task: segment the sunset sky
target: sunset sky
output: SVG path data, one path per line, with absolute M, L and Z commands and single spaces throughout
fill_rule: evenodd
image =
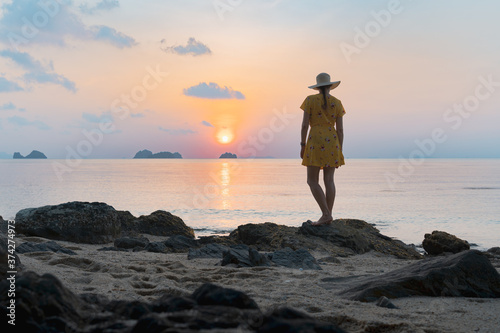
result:
M 49 158 L 65 158 L 71 153 L 86 158 L 131 158 L 139 150 L 180 152 L 184 158 L 215 158 L 226 151 L 236 153 L 239 157 L 270 156 L 281 158 L 298 158 L 302 112 L 299 107 L 306 96 L 315 92 L 306 87 L 314 84 L 317 73 L 326 72 L 342 83 L 331 93 L 342 101 L 347 113 L 344 119 L 345 136 L 344 153 L 347 158 L 500 157 L 500 45 L 498 41 L 500 2 L 492 0 L 392 1 L 280 0 L 77 0 L 0 0 L 0 158 L 11 158 L 14 151 L 26 155 L 33 150 L 43 151 Z

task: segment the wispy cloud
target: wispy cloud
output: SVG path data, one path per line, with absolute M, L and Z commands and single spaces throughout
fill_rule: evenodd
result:
M 197 133 L 197 132 L 190 129 L 170 129 L 160 126 L 158 130 L 166 132 L 172 135 L 184 135 L 193 134 Z
M 201 98 L 216 99 L 245 99 L 245 96 L 241 92 L 233 90 L 231 87 L 226 87 L 222 88 L 216 83 L 211 82 L 209 83 L 199 83 L 198 85 L 188 88 L 184 89 L 184 95 L 189 96 Z
M 0 93 L 3 92 L 9 92 L 22 91 L 25 90 L 16 83 L 17 82 L 10 81 L 5 78 L 1 76 L 0 77 Z
M 113 122 L 113 118 L 110 111 L 106 112 L 105 112 L 100 115 L 99 116 L 94 114 L 88 113 L 86 112 L 82 113 L 82 118 L 86 121 L 90 123 L 106 123 Z
M 2 105 L 0 105 L 0 111 L 5 110 L 15 110 L 16 108 L 16 106 L 11 102 L 7 102 L 9 103 L 6 103 Z
M 0 42 L 13 48 L 17 48 L 22 45 L 33 44 L 48 44 L 52 45 L 65 46 L 67 39 L 73 39 L 86 41 L 93 40 L 107 42 L 120 48 L 130 47 L 136 44 L 134 39 L 109 27 L 101 25 L 91 26 L 86 25 L 77 14 L 79 9 L 75 10 L 73 1 L 57 1 L 49 2 L 51 9 L 50 15 L 47 14 L 47 23 L 32 29 L 27 33 L 27 25 L 30 18 L 36 17 L 42 13 L 46 14 L 44 9 L 48 1 L 23 0 L 12 0 L 12 2 L 1 5 L 0 10 L 2 14 L 0 18 Z M 83 5 L 83 11 L 87 10 L 92 13 L 117 7 L 117 1 L 110 1 L 104 0 L 92 7 Z
M 137 43 L 133 38 L 126 35 L 108 26 L 101 25 L 99 26 L 94 26 L 90 28 L 93 34 L 94 39 L 99 40 L 106 41 L 115 46 L 121 48 L 131 47 Z
M 142 113 L 132 113 L 129 115 L 133 118 L 142 118 L 146 116 Z
M 57 84 L 73 92 L 76 92 L 76 84 L 63 76 L 53 72 L 54 69 L 51 61 L 48 65 L 44 65 L 35 59 L 30 55 L 28 53 L 11 50 L 0 50 L 0 56 L 10 59 L 16 64 L 27 71 L 23 77 L 26 82 L 31 83 L 33 82 L 42 84 L 49 83 Z
M 200 123 L 203 125 L 209 127 L 214 127 L 212 124 L 204 120 Z
M 92 6 L 86 3 L 79 6 L 81 12 L 85 14 L 92 15 L 102 11 L 109 11 L 120 6 L 119 1 L 117 0 L 103 0 L 98 3 Z
M 180 55 L 188 55 L 197 56 L 206 54 L 210 55 L 212 53 L 209 47 L 204 44 L 200 42 L 195 40 L 194 37 L 189 38 L 186 46 L 176 45 L 178 46 L 165 46 L 167 40 L 163 39 L 161 42 L 163 51 Z
M 29 120 L 23 117 L 17 116 L 13 116 L 8 118 L 8 122 L 17 126 L 22 127 L 32 126 L 41 130 L 49 130 L 50 128 L 48 125 L 43 122 L 38 120 L 32 121 Z

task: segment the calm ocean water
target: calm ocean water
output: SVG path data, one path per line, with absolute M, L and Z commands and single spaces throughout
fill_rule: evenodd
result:
M 306 220 L 317 220 L 321 214 L 306 184 L 306 168 L 300 165 L 300 159 L 159 159 L 155 160 L 85 160 L 60 180 L 53 169 L 53 162 L 64 162 L 64 160 L 0 160 L 0 214 L 5 218 L 13 218 L 20 209 L 73 201 L 102 201 L 119 210 L 128 210 L 136 216 L 147 214 L 159 209 L 168 211 L 179 216 L 200 235 L 230 232 L 240 224 L 270 222 L 298 227 Z M 405 167 L 397 159 L 351 159 L 335 173 L 337 193 L 334 209 L 334 218 L 356 218 L 375 224 L 382 233 L 408 243 L 421 244 L 424 234 L 435 230 L 444 230 L 476 244 L 482 249 L 500 245 L 500 159 L 428 159 L 412 169 Z M 387 181 L 388 172 L 401 182 Z

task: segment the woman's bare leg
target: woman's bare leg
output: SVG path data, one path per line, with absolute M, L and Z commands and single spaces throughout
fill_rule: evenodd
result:
M 319 177 L 320 167 L 311 166 L 307 166 L 307 182 L 315 199 L 319 206 L 322 212 L 322 216 L 318 221 L 313 224 L 319 225 L 331 222 L 332 218 L 327 202 L 326 197 L 323 190 L 319 184 Z
M 324 184 L 325 184 L 326 200 L 327 204 L 330 214 L 334 213 L 333 212 L 333 207 L 335 199 L 336 191 L 334 180 L 334 176 L 335 168 L 333 167 L 326 167 L 328 168 L 323 168 Z

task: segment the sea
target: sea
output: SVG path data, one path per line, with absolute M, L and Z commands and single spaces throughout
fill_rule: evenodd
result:
M 73 201 L 104 202 L 119 210 L 127 210 L 136 216 L 147 215 L 157 210 L 164 210 L 181 217 L 186 224 L 194 229 L 196 236 L 225 235 L 243 224 L 270 222 L 298 227 L 307 220 L 316 221 L 321 214 L 306 182 L 306 168 L 300 164 L 300 159 L 256 159 L 88 159 L 73 161 L 51 159 L 43 160 L 0 160 L 0 214 L 5 219 L 14 219 L 18 210 Z M 446 231 L 468 241 L 474 248 L 483 250 L 500 245 L 500 159 L 429 159 L 417 161 L 398 159 L 346 159 L 346 164 L 335 171 L 336 197 L 332 217 L 359 219 L 375 225 L 384 234 L 409 244 L 421 245 L 425 234 L 437 230 Z

